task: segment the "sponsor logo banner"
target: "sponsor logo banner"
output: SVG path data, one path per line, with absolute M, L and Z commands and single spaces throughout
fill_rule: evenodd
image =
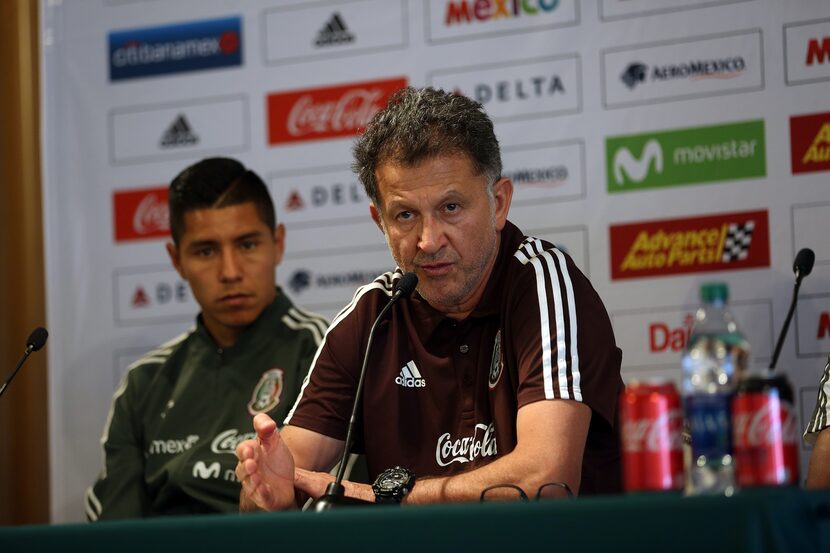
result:
M 612 280 L 743 269 L 770 266 L 768 211 L 758 211 L 720 214 L 709 216 L 610 225 L 611 263 Z
M 826 112 L 808 115 L 790 117 L 791 161 L 793 174 L 830 170 L 830 112 Z
M 435 87 L 458 92 L 481 103 L 494 121 L 518 118 L 542 117 L 576 113 L 581 111 L 581 72 L 579 56 L 573 55 L 545 59 L 523 60 L 483 66 L 458 68 L 432 72 L 428 77 L 429 83 Z
M 372 281 L 382 273 L 393 270 L 395 265 L 387 249 L 382 246 L 376 249 L 354 249 L 346 252 L 320 253 L 313 256 L 291 257 L 286 256 L 278 269 L 278 283 L 305 308 L 329 316 L 337 312 L 351 300 L 357 288 Z
M 264 15 L 265 43 L 265 55 L 267 63 L 291 63 L 317 59 L 329 59 L 333 57 L 358 55 L 376 51 L 387 51 L 406 47 L 408 43 L 408 30 L 406 4 L 403 0 L 361 0 L 321 5 L 297 5 L 267 10 Z
M 696 306 L 667 307 L 663 308 L 656 306 L 647 310 L 622 311 L 611 314 L 615 335 L 619 345 L 626 352 L 624 362 L 626 366 L 635 368 L 677 366 L 691 332 Z M 767 364 L 771 357 L 771 344 L 773 343 L 772 306 L 769 299 L 745 302 L 730 302 L 730 308 L 742 332 L 752 346 L 752 361 L 757 364 Z
M 606 151 L 607 188 L 609 192 L 617 192 L 761 177 L 766 175 L 764 124 L 762 120 L 691 128 L 606 138 Z
M 114 317 L 115 323 L 119 325 L 146 324 L 168 321 L 183 321 L 192 320 L 198 312 L 199 308 L 192 296 L 189 286 L 173 269 L 166 267 L 145 267 L 116 270 L 113 275 L 115 292 Z
M 510 178 L 514 184 L 512 206 L 535 205 L 542 203 L 580 199 L 585 197 L 586 191 L 584 168 L 585 153 L 583 141 L 508 147 L 502 149 L 503 175 Z
M 588 231 L 586 226 L 572 226 L 570 227 L 544 228 L 538 229 L 529 228 L 524 230 L 528 236 L 532 236 L 549 242 L 553 244 L 559 249 L 569 254 L 575 263 L 586 276 L 590 276 L 588 250 Z
M 425 5 L 427 26 L 427 41 L 432 42 L 444 42 L 482 37 L 487 35 L 520 33 L 530 30 L 548 29 L 579 24 L 578 6 L 576 0 L 430 0 Z
M 168 187 L 162 187 L 113 192 L 114 229 L 115 243 L 140 240 L 164 238 L 170 235 L 168 200 Z
M 802 295 L 799 299 L 795 319 L 797 351 L 797 357 L 804 358 L 825 357 L 830 351 L 830 294 L 818 294 L 814 295 Z
M 249 145 L 249 108 L 247 98 L 242 96 L 201 99 L 165 105 L 136 107 L 116 110 L 110 113 L 110 155 L 114 164 L 124 164 L 201 155 L 211 152 L 225 153 L 247 149 Z
M 150 27 L 109 32 L 109 72 L 111 81 L 242 65 L 242 25 L 240 16 L 154 27 Z
M 786 81 L 789 85 L 830 80 L 830 19 L 790 24 L 784 26 Z
M 830 242 L 827 238 L 830 234 L 830 203 L 799 204 L 792 207 L 792 258 L 794 259 L 799 249 L 805 246 L 812 248 L 816 256 L 814 274 L 819 267 L 824 268 L 830 264 Z M 813 286 L 813 281 L 820 282 L 813 276 L 804 283 L 806 290 Z
M 329 225 L 352 222 L 370 222 L 368 206 L 370 202 L 356 176 L 347 166 L 340 170 L 313 172 L 299 174 L 295 173 L 275 174 L 270 176 L 269 182 L 273 197 L 282 221 L 287 225 L 310 226 Z
M 374 114 L 385 106 L 391 94 L 407 85 L 407 79 L 402 77 L 321 88 L 268 94 L 267 99 L 268 121 L 268 145 L 354 136 L 365 126 Z
M 609 20 L 653 14 L 679 11 L 748 1 L 750 0 L 661 0 L 657 2 L 650 0 L 600 0 L 600 19 Z
M 716 95 L 761 90 L 764 84 L 762 38 L 760 29 L 734 34 L 636 46 L 628 48 L 603 50 L 602 55 L 603 79 L 603 104 L 609 108 Z

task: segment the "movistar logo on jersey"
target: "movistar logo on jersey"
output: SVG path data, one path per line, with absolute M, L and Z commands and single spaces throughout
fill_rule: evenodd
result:
M 729 124 L 700 127 L 606 138 L 606 149 L 607 188 L 609 192 L 623 192 L 633 190 L 708 183 L 712 182 L 763 177 L 766 175 L 764 124 L 763 119 Z

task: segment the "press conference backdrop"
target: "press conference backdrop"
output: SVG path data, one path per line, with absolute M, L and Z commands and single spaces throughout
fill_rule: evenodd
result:
M 187 286 L 170 267 L 163 245 L 167 237 L 166 186 L 181 168 L 208 155 L 235 156 L 265 177 L 287 230 L 287 249 L 276 280 L 298 304 L 331 317 L 350 299 L 356 287 L 393 266 L 382 236 L 369 219 L 367 198 L 349 168 L 353 136 L 397 87 L 432 85 L 476 98 L 492 116 L 503 151 L 505 172 L 516 184 L 510 218 L 527 233 L 552 241 L 568 251 L 605 299 L 622 350 L 624 378 L 679 377 L 679 360 L 702 281 L 728 281 L 735 313 L 753 348 L 753 365 L 768 365 L 777 331 L 783 323 L 792 289 L 792 259 L 802 246 L 816 250 L 816 267 L 802 287 L 802 298 L 779 364 L 794 382 L 797 426 L 803 427 L 811 411 L 824 355 L 830 350 L 830 75 L 830 4 L 823 0 L 506 0 L 224 1 L 220 0 L 43 0 L 44 172 L 50 354 L 49 397 L 53 521 L 82 520 L 82 494 L 101 466 L 99 439 L 112 394 L 129 364 L 144 352 L 192 326 L 197 309 Z M 233 438 L 251 429 L 228 429 Z M 801 448 L 803 468 L 810 450 Z

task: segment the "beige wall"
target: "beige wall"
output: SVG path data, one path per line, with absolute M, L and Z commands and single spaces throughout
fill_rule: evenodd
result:
M 0 142 L 0 378 L 5 379 L 23 352 L 27 336 L 34 327 L 45 324 L 45 299 L 41 204 L 39 130 L 38 0 L 0 0 Z M 46 359 L 44 350 L 31 357 L 0 400 L 0 525 L 35 523 L 47 523 L 49 518 Z

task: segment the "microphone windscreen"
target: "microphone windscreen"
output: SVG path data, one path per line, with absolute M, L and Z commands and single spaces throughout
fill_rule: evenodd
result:
M 793 270 L 798 276 L 803 277 L 809 275 L 812 270 L 815 260 L 815 255 L 814 251 L 808 248 L 804 248 L 798 252 L 793 265 Z
M 48 333 L 46 329 L 42 327 L 37 327 L 30 335 L 27 340 L 27 347 L 31 347 L 33 351 L 38 351 L 44 346 L 46 342 L 48 337 Z
M 404 274 L 397 284 L 397 290 L 399 297 L 404 298 L 410 296 L 417 286 L 418 278 L 414 272 L 409 272 Z

